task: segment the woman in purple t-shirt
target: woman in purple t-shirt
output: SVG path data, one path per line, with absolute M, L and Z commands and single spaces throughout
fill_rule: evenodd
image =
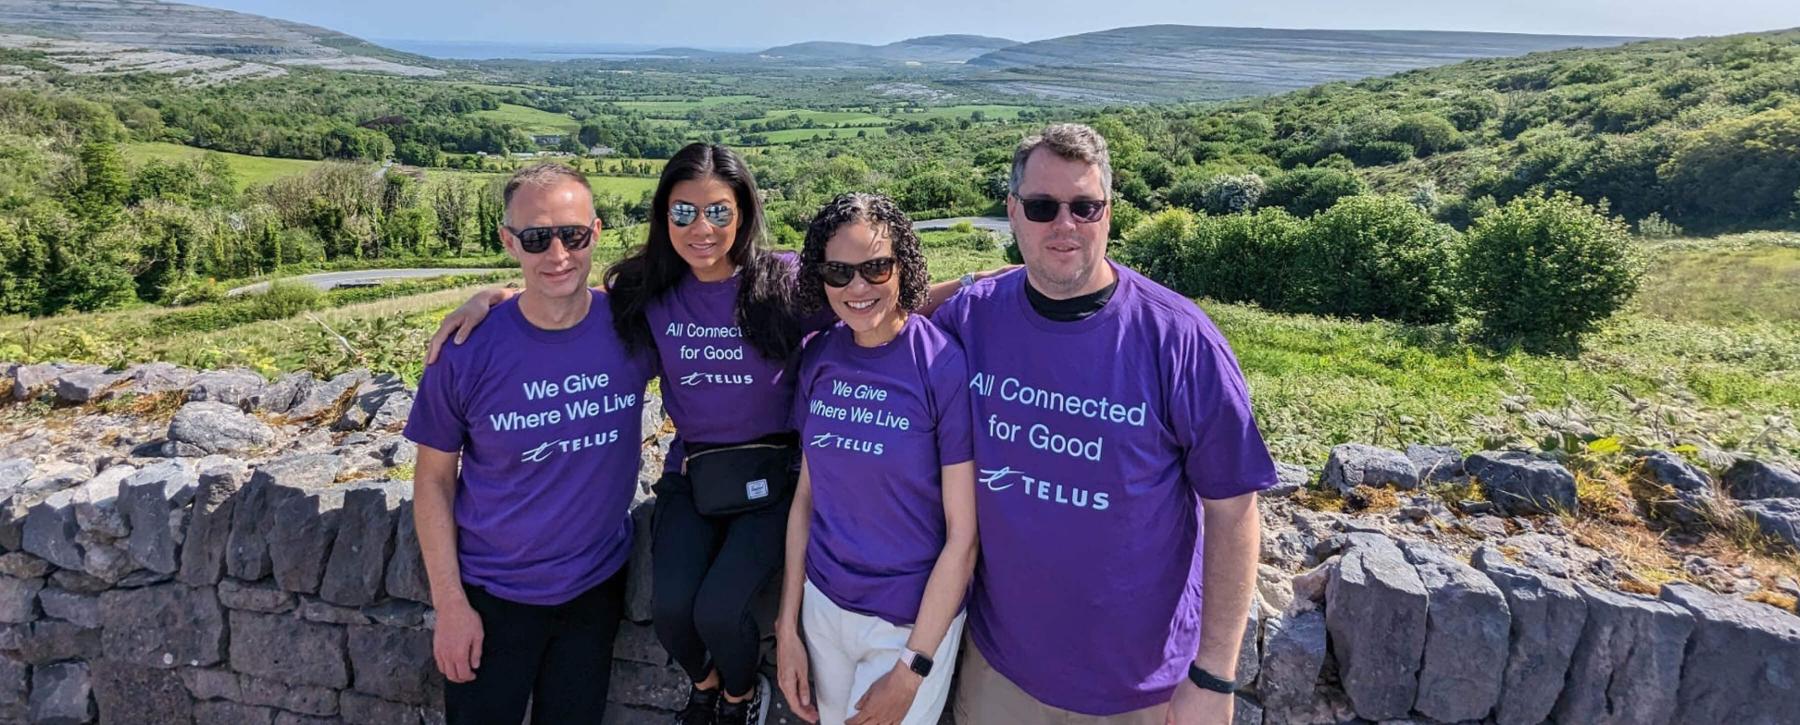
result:
M 963 606 L 975 566 L 977 544 L 968 367 L 961 346 L 917 311 L 927 300 L 925 259 L 909 219 L 886 196 L 846 193 L 826 205 L 812 221 L 802 254 L 799 299 L 808 310 L 828 306 L 842 322 L 807 343 L 798 382 L 793 422 L 801 434 L 803 462 L 788 524 L 782 604 L 776 627 L 780 686 L 795 712 L 807 721 L 933 725 L 946 704 L 964 621 Z
M 616 329 L 630 347 L 656 351 L 664 406 L 679 431 L 662 478 L 656 485 L 658 497 L 652 529 L 654 622 L 659 641 L 694 681 L 679 722 L 688 725 L 760 723 L 767 710 L 769 685 L 758 673 L 761 631 L 750 605 L 783 562 L 783 539 L 797 462 L 797 437 L 790 420 L 801 337 L 833 321 L 829 314 L 800 315 L 795 302 L 797 261 L 793 254 L 772 252 L 765 246 L 762 203 L 751 173 L 739 155 L 722 146 L 698 143 L 683 148 L 666 165 L 652 200 L 647 244 L 607 270 L 604 277 Z M 454 335 L 458 344 L 511 290 L 495 290 L 478 294 L 444 321 L 432 341 L 430 357 Z M 932 287 L 926 305 L 931 309 L 962 287 L 956 280 Z M 735 502 L 715 500 L 720 492 L 738 494 Z

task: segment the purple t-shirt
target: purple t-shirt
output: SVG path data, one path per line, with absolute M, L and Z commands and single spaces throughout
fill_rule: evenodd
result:
M 663 402 L 670 418 L 675 422 L 681 444 L 733 444 L 790 431 L 789 414 L 794 394 L 798 359 L 770 361 L 746 342 L 734 316 L 741 275 L 716 282 L 702 282 L 689 272 L 672 288 L 646 306 L 646 314 L 660 362 Z M 672 450 L 666 469 L 679 470 L 682 454 Z M 803 322 L 808 333 L 830 324 L 822 319 Z M 798 262 L 792 254 L 778 255 L 791 265 Z
M 1166 703 L 1198 649 L 1202 576 L 1199 499 L 1229 498 L 1275 484 L 1274 466 L 1252 416 L 1248 393 L 1235 359 L 1218 330 L 1194 303 L 1116 264 L 1120 284 L 1108 304 L 1091 318 L 1055 323 L 1034 312 L 1024 292 L 1026 273 L 1016 272 L 979 282 L 942 305 L 933 320 L 964 344 L 970 367 L 981 553 L 969 608 L 971 639 L 996 670 L 1043 703 L 1102 717 Z
M 855 344 L 852 331 L 840 324 L 811 341 L 804 355 L 794 413 L 811 477 L 813 511 L 806 560 L 807 578 L 838 606 L 906 627 L 915 621 L 928 579 L 947 537 L 941 485 L 941 467 L 972 460 L 967 366 L 961 347 L 929 321 L 914 314 L 892 342 L 870 349 Z
M 634 493 L 640 456 L 642 400 L 652 369 L 647 355 L 630 355 L 616 334 L 605 295 L 597 291 L 587 316 L 571 329 L 541 330 L 526 321 L 515 298 L 496 307 L 487 324 L 478 326 L 463 345 L 446 345 L 438 361 L 425 370 L 404 434 L 420 445 L 461 454 L 454 515 L 458 531 L 458 555 L 463 580 L 505 600 L 537 605 L 563 604 L 615 574 L 629 558 L 633 533 L 627 511 Z

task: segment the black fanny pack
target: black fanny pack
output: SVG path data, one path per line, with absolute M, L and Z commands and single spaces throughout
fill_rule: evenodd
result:
M 710 516 L 732 515 L 759 509 L 785 498 L 797 482 L 795 467 L 798 451 L 797 438 L 791 434 L 781 434 L 742 444 L 707 447 L 688 454 L 683 465 L 683 472 L 691 485 L 694 502 L 699 513 Z

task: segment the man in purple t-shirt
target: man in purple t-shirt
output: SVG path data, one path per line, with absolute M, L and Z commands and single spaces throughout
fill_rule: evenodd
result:
M 969 607 L 969 636 L 956 710 L 958 723 L 1229 723 L 1233 712 L 1232 683 L 1255 574 L 1260 532 L 1255 493 L 1277 481 L 1271 459 L 1255 424 L 1241 372 L 1220 332 L 1193 302 L 1105 258 L 1110 218 L 1110 166 L 1104 138 L 1087 126 L 1062 123 L 1023 141 L 1015 153 L 1007 210 L 1026 270 L 981 281 L 942 305 L 933 320 L 964 345 L 970 370 L 981 555 Z
M 633 534 L 627 512 L 636 485 L 643 391 L 653 371 L 647 356 L 629 354 L 617 336 L 605 296 L 588 288 L 592 244 L 600 230 L 587 181 L 577 171 L 544 163 L 518 172 L 507 184 L 501 238 L 525 277 L 525 292 L 495 308 L 489 322 L 426 369 L 404 434 L 419 445 L 415 477 L 415 520 L 437 618 L 433 642 L 435 663 L 449 681 L 444 698 L 448 724 L 518 725 L 530 707 L 533 723 L 598 722 L 605 710 L 612 646 L 623 608 L 624 574 Z

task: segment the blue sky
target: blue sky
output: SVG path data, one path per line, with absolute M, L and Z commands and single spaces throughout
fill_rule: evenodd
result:
M 186 0 L 193 3 L 306 22 L 369 38 L 520 42 L 556 42 L 654 46 L 675 45 L 714 48 L 757 48 L 806 40 L 832 40 L 883 43 L 921 35 L 963 33 L 1000 36 L 1025 41 L 1124 26 L 1161 23 L 1298 28 L 1469 30 L 1563 34 L 1661 36 L 1714 35 L 1800 26 L 1800 0 L 1490 0 L 1479 2 L 1448 0 L 1018 0 L 678 0 L 623 2 L 604 0 L 529 0 L 523 3 L 488 0 Z

